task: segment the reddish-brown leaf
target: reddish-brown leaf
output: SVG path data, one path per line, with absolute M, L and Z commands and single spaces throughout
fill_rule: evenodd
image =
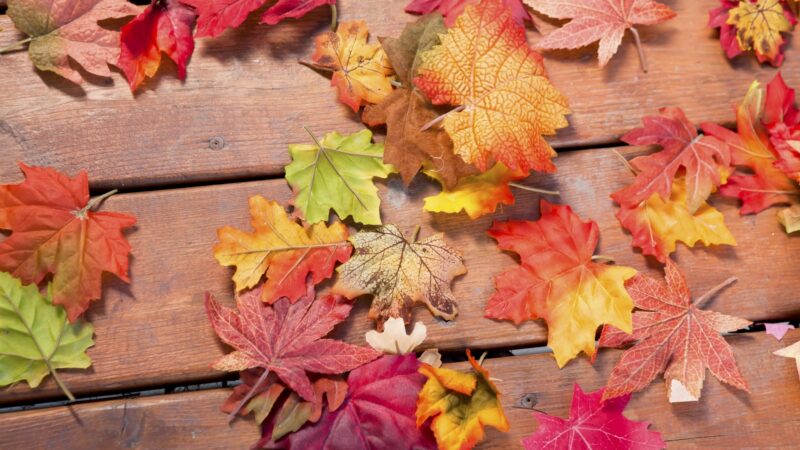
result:
M 479 3 L 479 0 L 412 0 L 405 8 L 405 12 L 416 14 L 429 14 L 435 11 L 441 13 L 445 18 L 445 23 L 448 27 L 454 25 L 457 18 L 464 10 L 467 5 Z M 504 3 L 511 12 L 515 21 L 520 25 L 524 26 L 526 21 L 533 22 L 533 17 L 522 2 L 522 0 L 503 0 Z
M 183 3 L 194 7 L 198 14 L 197 37 L 214 37 L 220 35 L 228 28 L 236 28 L 243 23 L 249 14 L 265 4 L 268 0 L 179 0 Z M 279 0 L 265 11 L 261 18 L 261 23 L 272 25 L 277 23 L 286 18 L 299 18 L 317 7 L 324 5 L 334 5 L 336 0 Z

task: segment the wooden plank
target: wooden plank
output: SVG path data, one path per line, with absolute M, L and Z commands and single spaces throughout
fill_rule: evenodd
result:
M 661 432 L 669 448 L 790 448 L 796 446 L 796 431 L 800 423 L 800 384 L 793 360 L 774 356 L 771 352 L 800 338 L 800 332 L 793 331 L 780 343 L 764 333 L 751 333 L 729 337 L 740 367 L 751 388 L 750 394 L 727 387 L 709 375 L 698 403 L 671 404 L 667 402 L 664 384 L 657 381 L 642 392 L 634 395 L 625 413 L 629 419 L 652 422 L 651 429 Z M 227 388 L 125 400 L 117 400 L 6 414 L 0 419 L 0 447 L 7 448 L 116 448 L 224 449 L 249 448 L 258 438 L 259 431 L 250 420 L 237 420 L 230 428 L 218 407 L 230 392 Z M 536 407 L 550 414 L 567 418 L 573 385 L 576 381 L 588 392 L 602 387 L 621 352 L 616 350 L 604 350 L 593 367 L 586 360 L 571 363 L 560 372 L 547 354 L 489 359 L 484 363 L 497 382 L 511 427 L 507 434 L 489 428 L 480 449 L 520 448 L 519 441 L 534 432 L 538 425 L 528 409 L 515 408 L 525 394 L 534 394 L 538 402 Z M 464 363 L 448 365 L 453 368 L 466 369 Z
M 108 200 L 103 209 L 133 213 L 139 218 L 138 227 L 130 236 L 134 254 L 131 270 L 133 282 L 130 286 L 109 279 L 102 300 L 89 310 L 88 317 L 95 325 L 97 346 L 89 351 L 95 363 L 90 372 L 68 371 L 62 376 L 75 393 L 82 394 L 202 380 L 222 376 L 208 367 L 211 362 L 228 350 L 214 337 L 202 306 L 204 291 L 209 290 L 223 300 L 231 301 L 230 269 L 219 266 L 211 256 L 217 228 L 227 224 L 248 229 L 247 197 L 258 194 L 286 203 L 290 192 L 283 180 L 265 181 L 117 195 Z M 492 217 L 471 221 L 464 215 L 429 214 L 422 211 L 422 198 L 437 189 L 429 182 L 418 180 L 406 192 L 396 178 L 381 188 L 384 222 L 397 224 L 409 233 L 417 223 L 422 225 L 421 237 L 437 231 L 446 233 L 446 240 L 463 253 L 469 274 L 455 280 L 454 291 L 461 311 L 454 323 L 440 323 L 422 308 L 415 309 L 415 319 L 423 321 L 429 328 L 428 345 L 446 349 L 506 347 L 537 345 L 546 341 L 545 329 L 541 322 L 529 322 L 520 327 L 483 318 L 483 307 L 493 291 L 492 276 L 516 264 L 513 256 L 498 251 L 493 240 L 484 234 L 493 220 L 537 218 L 538 196 L 519 190 L 517 204 Z M 779 319 L 800 316 L 800 284 L 792 255 L 800 254 L 800 240 L 786 237 L 771 211 L 758 216 L 739 217 L 733 201 L 719 200 L 714 202 L 725 214 L 730 228 L 741 246 L 693 250 L 681 248 L 676 257 L 687 274 L 691 288 L 698 296 L 731 275 L 741 280 L 710 304 L 713 309 L 756 320 Z M 562 191 L 561 201 L 572 205 L 580 216 L 598 221 L 602 237 L 599 253 L 616 258 L 618 262 L 657 275 L 660 266 L 630 249 L 630 237 L 623 233 L 614 216 L 616 210 L 608 195 L 631 180 L 631 175 L 609 148 L 599 150 L 571 152 L 559 159 L 559 177 L 536 177 L 531 184 Z M 352 342 L 364 343 L 363 334 L 374 325 L 365 317 L 369 302 L 361 302 L 347 322 L 338 328 L 337 335 Z M 49 381 L 43 389 L 31 391 L 22 385 L 0 393 L 0 403 L 59 395 Z M 629 157 L 642 149 L 620 148 Z
M 115 74 L 112 87 L 98 79 L 76 87 L 55 76 L 35 72 L 25 51 L 2 55 L 0 69 L 4 93 L 0 113 L 0 180 L 15 176 L 15 161 L 52 166 L 72 172 L 88 168 L 95 188 L 100 189 L 279 175 L 288 160 L 287 143 L 308 141 L 303 124 L 320 134 L 333 130 L 349 133 L 362 127 L 353 113 L 337 102 L 326 78 L 295 62 L 312 54 L 313 36 L 327 29 L 331 14 L 324 7 L 298 21 L 290 21 L 275 27 L 258 26 L 255 14 L 244 26 L 215 39 L 199 39 L 185 84 L 175 79 L 172 66 L 133 97 L 121 75 Z M 708 10 L 718 6 L 718 0 L 675 0 L 671 2 L 679 17 L 665 24 L 640 29 L 651 72 L 642 74 L 630 34 L 625 38 L 618 54 L 604 70 L 597 67 L 596 48 L 548 55 L 546 65 L 554 84 L 569 98 L 573 111 L 570 127 L 551 140 L 557 147 L 614 142 L 623 133 L 640 124 L 640 116 L 654 113 L 661 106 L 681 106 L 693 121 L 731 121 L 731 104 L 740 100 L 752 79 L 770 80 L 776 70 L 757 64 L 751 54 L 730 63 L 724 56 L 714 32 L 706 27 Z M 375 35 L 396 36 L 413 17 L 402 12 L 407 0 L 386 0 L 376 7 L 374 2 L 343 0 L 339 1 L 342 20 L 364 19 Z M 800 57 L 790 48 L 782 72 L 792 86 L 800 81 Z M 0 46 L 21 39 L 7 17 L 0 17 Z M 536 32 L 529 31 L 531 43 L 539 38 Z M 544 29 L 552 28 L 543 20 L 538 21 Z

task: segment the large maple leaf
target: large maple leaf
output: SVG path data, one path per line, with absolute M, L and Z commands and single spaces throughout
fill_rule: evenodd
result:
M 494 213 L 498 205 L 513 205 L 515 201 L 514 196 L 511 191 L 509 183 L 525 177 L 506 168 L 502 163 L 498 163 L 490 170 L 480 174 L 472 175 L 459 179 L 457 184 L 450 190 L 446 189 L 434 196 L 424 198 L 424 210 L 431 212 L 454 213 L 465 211 L 472 220 L 485 215 Z M 442 181 L 437 171 L 425 171 L 425 173 L 437 180 Z
M 177 66 L 179 80 L 186 79 L 186 67 L 194 49 L 194 40 L 192 33 L 196 15 L 192 9 L 182 4 L 177 0 L 156 0 L 139 15 L 121 29 L 121 51 L 117 63 L 126 77 L 133 92 L 145 78 L 154 76 L 161 64 L 162 52 L 171 58 Z
M 483 439 L 485 426 L 491 426 L 506 433 L 510 427 L 499 399 L 500 392 L 490 378 L 489 372 L 478 363 L 467 349 L 467 356 L 473 370 L 466 373 L 444 368 L 435 368 L 426 364 L 421 365 L 420 370 L 428 379 L 419 394 L 416 413 L 418 427 L 423 426 L 429 419 L 440 450 L 457 450 L 470 449 Z
M 604 67 L 617 51 L 626 31 L 630 29 L 634 36 L 643 70 L 647 70 L 636 25 L 654 25 L 669 20 L 677 15 L 669 7 L 653 0 L 525 0 L 527 4 L 537 11 L 551 17 L 558 19 L 572 19 L 569 23 L 546 36 L 535 45 L 540 49 L 573 49 L 583 47 L 599 40 L 598 58 L 600 66 Z
M 441 44 L 422 54 L 415 83 L 435 104 L 450 104 L 458 107 L 443 118 L 444 128 L 453 141 L 455 153 L 482 171 L 487 171 L 495 160 L 514 170 L 527 173 L 531 169 L 552 172 L 556 170 L 550 159 L 556 154 L 542 136 L 555 134 L 558 129 L 567 126 L 565 115 L 569 113 L 566 98 L 551 85 L 545 74 L 541 56 L 528 47 L 524 29 L 515 23 L 509 11 L 500 0 L 485 0 L 475 6 L 469 5 L 446 35 L 441 36 Z
M 352 371 L 347 380 L 348 393 L 342 405 L 334 411 L 324 411 L 319 421 L 308 425 L 280 440 L 273 440 L 270 428 L 265 426 L 262 440 L 258 443 L 257 448 L 277 449 L 360 450 L 380 450 L 385 449 L 412 450 L 435 449 L 430 430 L 416 427 L 414 413 L 418 394 L 425 379 L 418 371 L 420 364 L 412 353 L 404 356 L 385 356 Z
M 598 345 L 602 347 L 621 347 L 633 344 L 631 348 L 625 351 L 609 377 L 603 399 L 613 398 L 644 389 L 662 371 L 667 384 L 667 391 L 671 400 L 688 395 L 693 401 L 700 398 L 706 367 L 720 380 L 740 389 L 750 391 L 738 368 L 732 350 L 720 334 L 735 331 L 750 325 L 750 321 L 698 308 L 720 288 L 726 286 L 732 279 L 693 302 L 685 279 L 675 263 L 668 259 L 666 266 L 666 282 L 638 274 L 625 284 L 638 309 L 633 316 L 633 335 L 608 327 L 604 328 Z
M 205 302 L 207 314 L 214 329 L 221 340 L 237 350 L 222 357 L 213 364 L 214 369 L 225 371 L 241 371 L 257 368 L 266 369 L 259 380 L 254 384 L 253 391 L 261 387 L 269 373 L 273 373 L 304 400 L 313 402 L 315 398 L 313 388 L 307 372 L 322 374 L 340 374 L 356 368 L 379 357 L 379 353 L 370 348 L 361 347 L 323 337 L 348 316 L 352 307 L 351 303 L 340 296 L 328 295 L 316 299 L 313 284 L 309 283 L 307 294 L 294 304 L 283 298 L 270 306 L 261 301 L 259 292 L 255 290 L 238 296 L 236 311 L 222 306 L 208 293 Z
M 83 170 L 74 179 L 49 168 L 30 167 L 20 163 L 26 181 L 15 185 L 0 185 L 0 229 L 11 230 L 11 236 L 0 243 L 0 271 L 6 271 L 28 283 L 38 284 L 49 274 L 53 274 L 53 293 L 54 303 L 65 307 L 70 321 L 73 321 L 87 309 L 91 300 L 101 298 L 102 272 L 112 273 L 129 283 L 128 272 L 130 247 L 121 230 L 134 226 L 135 217 L 117 213 L 92 211 L 106 196 L 90 200 L 87 174 Z
M 445 18 L 445 23 L 448 27 L 454 25 L 458 16 L 462 14 L 467 5 L 479 3 L 480 0 L 412 0 L 405 8 L 405 12 L 416 14 L 429 14 L 435 12 L 441 13 Z M 503 0 L 504 3 L 511 12 L 515 21 L 521 26 L 524 26 L 526 21 L 533 22 L 533 17 L 522 2 L 522 0 Z
M 14 23 L 17 29 L 29 36 L 30 42 L 28 49 L 31 60 L 37 69 L 53 72 L 75 83 L 81 83 L 82 77 L 80 73 L 70 62 L 75 63 L 87 72 L 98 76 L 111 77 L 108 65 L 116 64 L 119 54 L 119 33 L 100 26 L 97 22 L 107 19 L 117 19 L 135 15 L 141 12 L 139 8 L 125 0 L 9 0 L 7 13 Z
M 249 14 L 265 4 L 268 0 L 179 0 L 183 3 L 194 7 L 198 15 L 196 37 L 214 37 L 220 35 L 228 28 L 236 28 L 243 23 Z M 265 11 L 261 18 L 261 23 L 273 25 L 287 18 L 300 18 L 315 8 L 325 5 L 334 5 L 337 0 L 277 0 L 270 8 Z
M 639 171 L 634 182 L 629 186 L 612 194 L 612 198 L 622 206 L 631 208 L 649 199 L 653 193 L 658 193 L 664 201 L 670 199 L 673 180 L 680 169 L 684 169 L 686 174 L 686 205 L 690 213 L 695 213 L 715 188 L 722 184 L 721 171 L 730 165 L 730 150 L 726 144 L 715 137 L 699 134 L 680 108 L 661 108 L 659 116 L 648 116 L 643 118 L 643 127 L 631 131 L 623 136 L 622 140 L 631 145 L 658 145 L 662 147 L 662 151 L 633 159 L 630 164 Z
M 256 286 L 266 273 L 267 279 L 262 288 L 262 300 L 272 303 L 285 296 L 291 302 L 295 302 L 306 293 L 306 281 L 317 284 L 330 277 L 337 262 L 346 262 L 352 250 L 347 240 L 348 234 L 346 226 L 338 221 L 329 226 L 323 222 L 305 227 L 288 217 L 282 206 L 261 196 L 252 196 L 249 201 L 253 234 L 228 226 L 218 229 L 219 242 L 214 249 L 215 258 L 223 265 L 237 267 L 233 278 L 238 292 Z
M 659 432 L 648 430 L 650 424 L 646 422 L 633 421 L 624 416 L 623 412 L 630 399 L 630 394 L 612 399 L 602 400 L 603 389 L 587 394 L 575 382 L 573 390 L 573 396 L 568 419 L 564 419 L 539 412 L 534 412 L 534 416 L 539 423 L 539 427 L 534 434 L 522 440 L 524 450 L 557 450 L 561 449 L 580 450 L 633 450 L 637 449 L 648 450 L 659 450 L 667 447 Z
M 377 225 L 381 224 L 380 211 L 380 200 L 377 194 L 377 188 L 373 183 L 373 178 L 386 178 L 395 171 L 392 166 L 383 163 L 383 144 L 372 143 L 372 133 L 366 129 L 348 136 L 343 136 L 336 132 L 327 133 L 321 141 L 309 132 L 314 142 L 313 144 L 293 144 L 288 147 L 293 161 L 285 167 L 286 179 L 291 186 L 295 196 L 293 203 L 301 217 L 310 223 L 314 223 L 328 220 L 332 208 L 343 221 L 349 216 L 356 222 L 368 225 Z
M 520 265 L 495 277 L 496 292 L 486 304 L 486 317 L 520 323 L 526 320 L 542 318 L 548 323 L 548 343 L 560 368 L 582 351 L 590 355 L 594 354 L 596 329 L 603 324 L 611 324 L 630 331 L 633 303 L 622 284 L 637 272 L 632 268 L 602 264 L 593 258 L 599 239 L 599 228 L 594 221 L 582 221 L 569 206 L 554 205 L 542 199 L 540 208 L 542 217 L 536 222 L 524 221 L 495 222 L 488 234 L 498 241 L 499 248 L 517 253 L 520 257 Z
M 784 59 L 783 48 L 785 42 L 781 33 L 791 31 L 797 20 L 791 10 L 783 0 L 721 0 L 721 6 L 709 12 L 709 28 L 720 28 L 720 40 L 728 58 L 733 58 L 745 51 L 753 50 L 759 62 L 769 62 L 776 67 L 781 65 Z
M 371 293 L 373 298 L 369 316 L 380 323 L 391 317 L 402 317 L 407 324 L 411 317 L 411 308 L 415 302 L 425 303 L 434 315 L 451 321 L 457 313 L 456 301 L 450 287 L 451 279 L 467 271 L 458 252 L 447 245 L 443 239 L 443 234 L 434 235 L 418 242 L 415 235 L 412 241 L 407 240 L 395 225 L 386 225 L 373 230 L 360 232 L 350 238 L 355 250 L 353 257 L 346 263 L 338 268 L 339 276 L 337 283 L 333 288 L 333 292 L 352 298 Z

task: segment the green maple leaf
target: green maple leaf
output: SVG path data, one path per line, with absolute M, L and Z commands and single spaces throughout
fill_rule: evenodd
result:
M 372 178 L 385 178 L 396 171 L 394 167 L 383 163 L 384 145 L 372 143 L 372 133 L 366 129 L 348 136 L 343 136 L 336 132 L 329 133 L 320 141 L 310 133 L 315 144 L 293 144 L 288 147 L 293 160 L 285 169 L 287 179 L 295 194 L 294 205 L 309 223 L 314 223 L 328 220 L 332 208 L 342 220 L 349 216 L 356 222 L 368 225 L 380 225 L 380 200 Z

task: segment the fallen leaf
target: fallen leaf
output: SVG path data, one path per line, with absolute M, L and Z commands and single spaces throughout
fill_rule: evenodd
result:
M 743 51 L 753 50 L 760 62 L 769 62 L 776 67 L 782 64 L 784 57 L 782 48 L 785 43 L 781 33 L 791 31 L 796 21 L 795 17 L 788 9 L 784 9 L 784 3 L 778 0 L 740 0 L 738 5 L 728 11 L 728 16 L 726 23 L 734 28 L 738 46 Z
M 781 322 L 777 323 L 765 323 L 766 333 L 772 335 L 776 340 L 780 341 L 785 335 L 788 331 L 795 328 L 788 322 Z
M 424 210 L 429 212 L 450 213 L 458 213 L 464 210 L 468 215 L 473 220 L 485 215 L 494 213 L 498 205 L 513 205 L 515 200 L 508 183 L 525 177 L 517 174 L 506 168 L 502 163 L 498 163 L 493 168 L 486 172 L 461 178 L 452 190 L 445 190 L 434 196 L 424 198 Z M 425 170 L 425 173 L 445 185 L 437 172 Z
M 196 37 L 215 37 L 223 33 L 226 29 L 239 27 L 251 13 L 265 4 L 268 0 L 179 0 L 183 3 L 194 7 L 198 15 Z M 265 11 L 261 18 L 261 23 L 272 25 L 277 23 L 286 18 L 300 18 L 315 8 L 325 5 L 334 5 L 336 0 L 277 0 L 270 8 Z
M 421 363 L 427 364 L 435 368 L 438 368 L 442 366 L 442 356 L 439 351 L 435 348 L 425 350 L 418 358 Z
M 775 355 L 784 357 L 789 358 L 794 358 L 796 361 L 798 376 L 800 376 L 800 342 L 797 342 L 789 346 L 773 352 Z
M 459 253 L 446 244 L 442 233 L 431 236 L 419 242 L 414 235 L 410 241 L 405 238 L 397 226 L 389 224 L 370 231 L 361 231 L 349 239 L 355 248 L 354 256 L 346 263 L 338 268 L 339 277 L 336 285 L 332 288 L 333 292 L 351 298 L 370 293 L 373 297 L 369 317 L 380 324 L 390 317 L 401 317 L 407 324 L 411 317 L 411 308 L 415 302 L 424 303 L 434 315 L 451 321 L 457 313 L 456 300 L 450 288 L 450 283 L 454 277 L 468 272 Z
M 134 226 L 136 219 L 130 215 L 93 211 L 106 196 L 90 199 L 87 173 L 83 171 L 71 178 L 50 168 L 31 167 L 19 163 L 26 181 L 15 185 L 0 185 L 0 229 L 11 230 L 11 236 L 0 243 L 0 271 L 5 271 L 27 283 L 38 284 L 52 273 L 53 303 L 64 306 L 71 323 L 89 307 L 90 301 L 101 298 L 102 272 L 112 273 L 127 283 L 130 248 L 121 230 Z
M 572 19 L 567 24 L 547 35 L 535 44 L 538 49 L 574 49 L 586 46 L 599 40 L 598 56 L 600 67 L 604 67 L 616 53 L 628 28 L 634 34 L 643 70 L 647 71 L 636 25 L 655 25 L 673 18 L 677 15 L 667 6 L 652 0 L 525 0 L 530 7 L 539 12 L 555 19 Z
M 293 161 L 285 167 L 286 179 L 291 186 L 295 196 L 293 203 L 300 215 L 310 223 L 314 223 L 328 220 L 332 208 L 343 221 L 349 216 L 356 222 L 366 225 L 377 225 L 381 223 L 380 212 L 380 200 L 377 194 L 377 188 L 373 183 L 373 178 L 386 178 L 395 171 L 392 166 L 383 163 L 383 144 L 372 144 L 372 133 L 366 129 L 345 137 L 335 132 L 328 133 L 320 142 L 312 133 L 313 144 L 292 144 L 288 147 Z
M 444 368 L 434 368 L 424 364 L 420 367 L 419 372 L 425 375 L 428 379 L 419 394 L 416 413 L 418 428 L 431 419 L 431 426 L 440 450 L 450 450 L 471 449 L 484 438 L 484 426 L 491 426 L 506 433 L 510 427 L 499 399 L 500 393 L 490 378 L 488 371 L 477 362 L 467 349 L 467 356 L 473 370 L 467 373 Z
M 750 321 L 698 308 L 732 280 L 727 281 L 693 302 L 684 277 L 672 260 L 668 259 L 666 265 L 666 283 L 640 274 L 629 280 L 625 284 L 638 310 L 633 314 L 633 331 L 632 335 L 610 327 L 604 327 L 598 346 L 620 348 L 632 344 L 631 348 L 625 351 L 609 377 L 603 399 L 614 398 L 644 389 L 662 371 L 667 384 L 667 395 L 673 400 L 673 391 L 678 383 L 695 400 L 700 398 L 706 367 L 721 381 L 735 387 L 749 392 L 748 386 L 738 369 L 732 350 L 720 334 L 732 332 L 751 325 Z
M 163 52 L 176 63 L 179 80 L 186 80 L 186 67 L 194 49 L 194 40 L 192 33 L 196 15 L 193 10 L 176 0 L 156 0 L 139 15 L 121 29 L 121 51 L 117 63 L 126 77 L 133 92 L 145 78 L 153 77 L 159 69 Z
M 349 260 L 352 249 L 347 241 L 348 233 L 346 226 L 340 222 L 334 222 L 330 227 L 323 222 L 305 227 L 288 217 L 282 206 L 261 196 L 254 196 L 249 199 L 251 222 L 254 232 L 248 233 L 229 226 L 218 229 L 219 242 L 214 248 L 214 256 L 221 265 L 237 267 L 233 277 L 237 292 L 257 286 L 266 273 L 266 281 L 261 290 L 262 300 L 271 304 L 284 297 L 293 303 L 307 293 L 307 278 L 315 285 L 332 276 L 335 265 Z
M 83 78 L 72 62 L 90 74 L 104 77 L 112 77 L 108 65 L 116 65 L 119 54 L 119 33 L 100 26 L 97 22 L 108 19 L 119 19 L 139 14 L 140 8 L 124 0 L 9 0 L 7 14 L 18 30 L 28 35 L 31 40 L 28 49 L 30 58 L 36 68 L 43 71 L 51 71 L 75 83 L 81 83 Z
M 448 26 L 453 26 L 458 16 L 462 14 L 467 5 L 479 3 L 479 0 L 412 0 L 405 8 L 406 12 L 414 14 L 429 14 L 435 11 L 441 13 L 445 18 L 445 24 Z M 502 0 L 505 5 L 511 12 L 515 22 L 521 26 L 524 26 L 526 21 L 533 23 L 533 18 L 524 5 L 521 0 Z
M 340 22 L 336 32 L 325 32 L 315 39 L 316 50 L 312 57 L 312 63 L 306 63 L 316 69 L 332 73 L 331 85 L 337 88 L 340 101 L 357 113 L 362 105 L 379 103 L 392 92 L 391 76 L 394 72 L 380 44 L 367 44 L 369 34 L 365 22 L 361 21 Z
M 11 385 L 25 380 L 31 388 L 36 388 L 47 375 L 51 374 L 58 385 L 70 399 L 75 400 L 56 372 L 59 369 L 86 369 L 92 364 L 85 351 L 93 345 L 93 325 L 86 323 L 68 323 L 66 314 L 62 307 L 52 305 L 52 284 L 49 288 L 46 296 L 41 295 L 37 286 L 33 284 L 23 285 L 21 281 L 4 272 L 0 272 L 0 356 L 0 386 Z
M 624 416 L 623 412 L 630 399 L 630 394 L 602 401 L 603 389 L 587 394 L 586 395 L 576 382 L 573 389 L 573 396 L 568 420 L 538 412 L 533 413 L 539 424 L 537 431 L 532 435 L 522 440 L 523 447 L 527 450 L 586 449 L 602 450 L 631 449 L 648 449 L 657 450 L 666 448 L 666 444 L 659 432 L 648 430 L 649 422 L 633 421 Z
M 443 118 L 444 128 L 454 143 L 454 151 L 465 161 L 484 171 L 491 167 L 493 161 L 501 162 L 511 169 L 526 173 L 532 170 L 555 172 L 555 167 L 550 160 L 557 154 L 541 136 L 555 134 L 558 129 L 567 126 L 565 115 L 569 113 L 566 98 L 551 85 L 545 74 L 541 56 L 528 47 L 524 29 L 517 24 L 501 0 L 485 0 L 477 5 L 469 5 L 446 35 L 441 36 L 441 44 L 422 54 L 415 85 L 436 105 L 449 104 L 458 107 Z
M 787 233 L 792 233 L 800 231 L 800 205 L 796 205 L 789 208 L 784 209 L 778 213 L 778 218 L 779 222 L 783 225 Z
M 720 43 L 728 58 L 732 59 L 744 52 L 740 47 L 737 38 L 736 27 L 727 23 L 730 10 L 738 6 L 740 0 L 720 0 L 721 6 L 709 11 L 709 17 L 708 28 L 720 28 Z
M 416 322 L 410 334 L 406 333 L 405 323 L 403 319 L 398 317 L 392 317 L 384 322 L 383 331 L 379 332 L 375 330 L 371 330 L 366 333 L 365 338 L 366 342 L 374 349 L 385 354 L 398 354 L 403 355 L 413 352 L 416 347 L 423 343 L 427 336 L 427 327 L 421 322 Z
M 795 105 L 795 91 L 787 86 L 779 73 L 767 86 L 766 98 L 763 121 L 770 133 L 770 141 L 773 145 L 777 160 L 774 165 L 795 182 L 800 182 L 800 113 Z

